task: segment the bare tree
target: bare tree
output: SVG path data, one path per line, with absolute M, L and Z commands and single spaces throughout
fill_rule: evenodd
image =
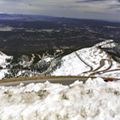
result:
M 37 73 L 33 72 L 30 70 L 25 70 L 25 72 L 35 75 L 41 75 L 42 76 L 49 72 L 50 72 L 50 71 L 53 66 L 55 62 L 59 57 L 58 57 L 60 53 L 60 52 L 63 53 L 60 51 L 58 51 L 56 50 L 53 55 L 50 55 L 47 51 L 45 54 L 44 52 L 42 56 L 39 54 L 37 54 L 40 60 L 43 60 L 48 57 L 52 57 L 53 58 L 48 68 L 47 67 L 47 71 L 46 69 L 45 71 L 41 73 Z M 36 55 L 32 54 L 31 60 L 28 62 L 24 64 L 22 64 L 23 68 L 25 68 L 31 65 L 34 61 L 35 56 Z M 57 53 L 58 53 L 58 54 L 57 55 Z
M 32 54 L 31 60 L 28 62 L 24 64 L 22 64 L 23 68 L 25 68 L 31 65 L 34 61 L 35 56 L 36 55 Z
M 41 55 L 37 54 L 40 59 L 42 59 Z

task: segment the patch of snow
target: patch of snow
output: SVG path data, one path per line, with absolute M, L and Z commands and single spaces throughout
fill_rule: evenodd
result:
M 44 60 L 44 61 L 49 62 L 54 59 L 52 58 L 54 57 L 46 57 Z
M 4 78 L 6 73 L 7 75 L 8 73 L 8 69 L 2 69 L 4 70 L 0 70 L 0 80 Z
M 102 45 L 101 48 L 114 48 L 116 46 L 115 43 L 108 43 L 110 44 Z

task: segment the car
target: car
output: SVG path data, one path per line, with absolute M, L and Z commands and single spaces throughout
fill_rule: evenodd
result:
M 106 82 L 112 82 L 114 80 L 110 78 L 108 78 L 103 80 Z

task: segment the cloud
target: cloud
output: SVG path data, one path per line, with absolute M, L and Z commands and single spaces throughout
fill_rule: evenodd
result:
M 117 19 L 120 19 L 120 18 L 118 18 L 120 15 L 120 0 L 0 0 L 0 12 L 10 13 L 14 13 L 19 14 L 17 13 L 24 14 L 34 14 L 49 15 L 54 16 L 65 17 L 86 18 L 103 19 L 110 18 L 110 16 L 112 20 L 113 18 Z
M 112 5 L 108 8 L 112 9 L 115 8 L 120 8 L 120 4 L 118 5 Z
M 24 0 L 3 0 L 1 1 L 8 2 L 22 2 Z
M 97 2 L 108 1 L 106 0 L 84 0 L 80 1 L 76 1 L 76 3 L 80 3 L 91 2 Z M 119 1 L 120 1 L 120 0 L 119 0 Z

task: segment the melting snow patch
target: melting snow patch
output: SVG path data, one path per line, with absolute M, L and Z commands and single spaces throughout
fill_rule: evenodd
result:
M 59 84 L 53 84 L 48 82 L 35 84 L 33 83 L 26 86 L 21 85 L 13 87 L 5 87 L 1 86 L 0 89 L 0 119 L 3 120 L 114 120 L 119 120 L 120 118 L 120 101 L 119 103 L 120 95 L 120 82 L 104 82 L 103 78 L 99 78 L 93 79 L 89 78 L 85 84 L 82 83 L 84 82 L 77 81 L 72 84 L 68 86 L 66 84 L 66 86 Z

